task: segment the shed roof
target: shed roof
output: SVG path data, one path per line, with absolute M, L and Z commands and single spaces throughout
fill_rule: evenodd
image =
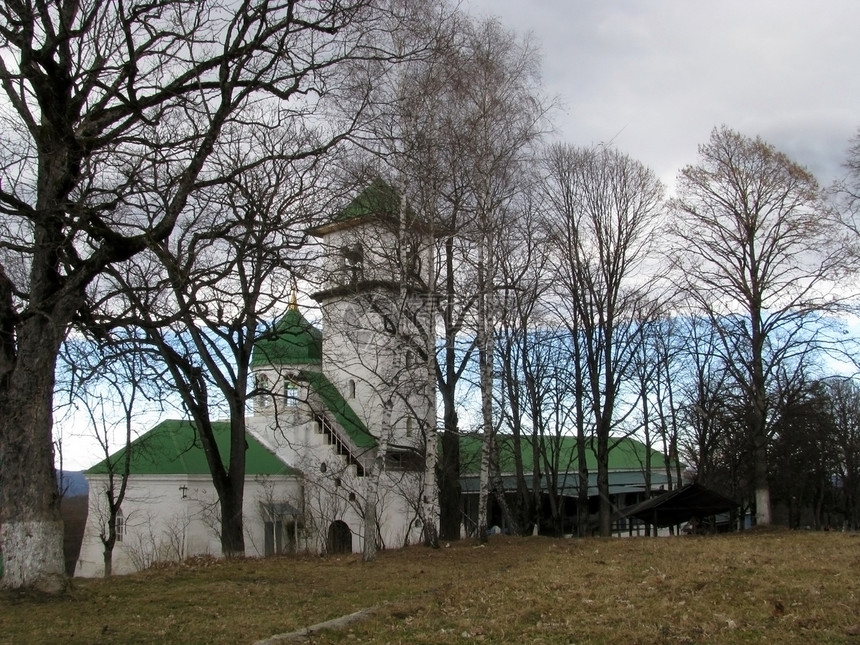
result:
M 188 420 L 165 420 L 130 444 L 131 454 L 130 475 L 166 475 L 171 474 L 194 475 L 209 475 L 210 471 L 195 425 Z M 266 448 L 250 434 L 246 434 L 246 475 L 299 475 L 299 471 L 290 467 Z M 230 422 L 212 422 L 216 443 L 222 455 L 226 455 L 229 448 Z M 111 464 L 122 465 L 127 450 L 123 448 L 86 471 L 87 474 L 108 474 Z
M 658 527 L 663 527 L 679 524 L 687 521 L 694 517 L 702 518 L 728 512 L 739 506 L 736 502 L 714 491 L 695 483 L 691 483 L 676 490 L 670 491 L 646 501 L 620 510 L 619 515 L 629 517 L 635 517 Z

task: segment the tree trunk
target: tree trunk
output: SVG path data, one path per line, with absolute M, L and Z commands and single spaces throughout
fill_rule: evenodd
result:
M 440 519 L 440 538 L 447 540 L 456 540 L 460 538 L 461 524 L 461 507 L 459 421 L 456 409 L 455 395 L 458 376 L 455 368 L 456 354 L 455 347 L 457 331 L 454 321 L 453 305 L 456 295 L 454 245 L 454 238 L 448 237 L 445 241 L 444 258 L 445 276 L 444 291 L 445 301 L 442 316 L 445 327 L 445 358 L 444 365 L 437 368 L 438 389 L 443 401 L 444 431 L 442 439 L 442 457 L 438 474 Z
M 103 577 L 108 578 L 112 576 L 112 564 L 113 544 L 109 545 L 105 544 L 103 552 Z
M 364 535 L 362 555 L 363 562 L 370 562 L 376 560 L 377 550 L 378 510 L 379 484 L 380 473 L 384 463 L 387 450 L 387 445 L 384 440 L 379 443 L 376 456 L 367 479 L 367 490 L 364 511 Z M 390 433 L 390 423 L 387 429 Z M 391 406 L 386 406 L 389 410 Z M 383 436 L 386 436 L 384 431 Z
M 450 412 L 447 398 L 443 396 L 445 411 L 445 431 L 442 437 L 442 458 L 439 463 L 439 476 L 440 538 L 446 540 L 456 540 L 460 538 L 461 516 L 460 502 L 461 490 L 459 475 L 460 450 L 457 417 L 452 404 Z
M 770 490 L 768 481 L 767 462 L 767 450 L 765 446 L 755 448 L 754 481 L 754 490 L 756 510 L 756 525 L 768 525 L 772 523 L 772 519 L 770 495 Z
M 222 553 L 225 558 L 244 557 L 245 553 L 243 519 L 243 491 L 231 481 L 230 485 L 226 487 L 226 494 L 221 500 L 221 532 L 220 536 Z M 243 487 L 243 482 L 238 482 L 239 486 Z
M 54 593 L 64 589 L 63 526 L 59 512 L 59 498 L 52 452 L 52 407 L 56 358 L 62 333 L 48 317 L 34 316 L 18 328 L 18 352 L 11 369 L 0 376 L 4 382 L 0 388 L 0 509 L 0 546 L 4 567 L 1 586 L 8 589 L 29 588 Z
M 597 466 L 597 487 L 599 499 L 599 534 L 602 538 L 611 536 L 611 519 L 612 507 L 610 499 L 609 472 L 608 473 L 609 456 L 608 441 L 609 443 L 608 431 L 601 430 L 598 435 Z
M 522 528 L 515 514 L 512 512 L 505 496 L 505 492 L 504 483 L 501 475 L 498 444 L 495 436 L 492 437 L 490 448 L 490 474 L 494 496 L 499 506 L 506 525 L 506 529 L 513 535 L 522 535 Z
M 438 504 L 439 494 L 436 476 L 438 461 L 438 452 L 437 448 L 438 438 L 435 427 L 435 418 L 427 419 L 427 428 L 425 436 L 425 463 L 423 491 L 419 506 L 421 510 L 423 545 L 435 548 L 439 548 L 439 508 Z

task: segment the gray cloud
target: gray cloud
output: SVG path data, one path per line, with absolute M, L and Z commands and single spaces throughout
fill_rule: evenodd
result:
M 812 170 L 825 185 L 839 174 L 847 145 L 860 124 L 860 75 L 856 70 L 860 55 L 860 4 L 854 0 L 827 0 L 817 4 L 798 0 L 710 0 L 623 0 L 608 2 L 585 0 L 466 0 L 462 8 L 476 16 L 497 16 L 505 26 L 522 34 L 530 31 L 542 52 L 546 93 L 559 96 L 566 108 L 555 117 L 561 139 L 582 145 L 613 140 L 619 148 L 652 167 L 662 178 L 671 180 L 682 165 L 695 162 L 697 146 L 706 141 L 712 128 L 723 123 L 749 136 L 760 136 Z

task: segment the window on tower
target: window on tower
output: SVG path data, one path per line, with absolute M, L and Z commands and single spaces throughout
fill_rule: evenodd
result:
M 351 282 L 355 283 L 361 278 L 363 267 L 363 251 L 361 245 L 357 243 L 352 245 L 345 245 L 341 248 L 341 252 L 344 270 Z
M 257 374 L 255 377 L 255 386 L 257 399 L 257 405 L 259 409 L 267 409 L 270 403 L 270 395 L 268 391 L 270 387 L 270 382 L 268 376 L 265 374 Z

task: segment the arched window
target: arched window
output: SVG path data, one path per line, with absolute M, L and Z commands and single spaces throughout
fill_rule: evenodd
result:
M 350 379 L 348 383 L 348 399 L 354 399 L 356 395 L 356 384 L 354 380 Z
M 264 409 L 268 407 L 271 401 L 268 391 L 270 387 L 269 377 L 265 374 L 256 374 L 255 379 L 255 388 L 257 391 L 257 404 L 259 409 Z
M 116 540 L 118 542 L 122 542 L 124 537 L 125 529 L 125 525 L 123 512 L 118 509 L 115 520 Z
M 361 279 L 363 267 L 363 251 L 361 245 L 357 243 L 353 245 L 345 245 L 341 248 L 341 252 L 343 267 L 349 280 L 354 283 Z
M 412 417 L 408 417 L 406 421 L 406 433 L 407 437 L 411 437 L 412 436 L 414 427 L 413 426 L 413 421 Z

